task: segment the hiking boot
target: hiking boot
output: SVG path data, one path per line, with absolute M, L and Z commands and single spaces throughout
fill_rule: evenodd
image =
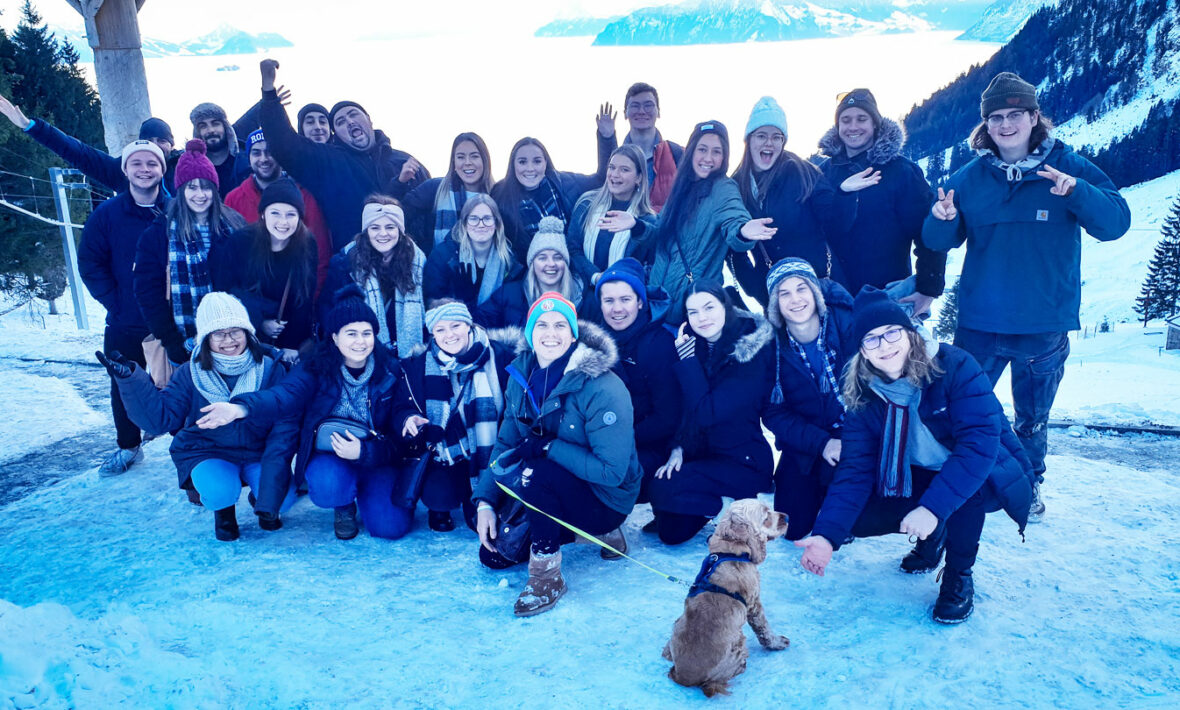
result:
M 341 540 L 349 540 L 353 539 L 358 535 L 359 531 L 357 520 L 357 509 L 355 501 L 344 506 L 335 508 L 334 521 L 334 528 L 335 536 Z
M 118 449 L 99 467 L 98 472 L 101 477 L 111 477 L 120 475 L 124 473 L 133 465 L 142 459 L 142 453 L 141 446 L 137 446 L 129 449 Z
M 236 506 L 231 505 L 225 508 L 215 511 L 215 535 L 218 540 L 223 541 L 233 541 L 239 539 L 239 529 L 236 517 Z
M 257 512 L 259 527 L 266 531 L 276 531 L 282 528 L 282 521 L 279 514 L 266 512 Z
M 548 554 L 530 553 L 529 566 L 529 578 L 525 588 L 520 594 L 514 605 L 514 614 L 519 617 L 531 616 L 545 612 L 553 608 L 567 590 L 561 572 L 561 563 L 562 553 L 559 548 L 556 552 Z
M 628 544 L 621 527 L 600 537 L 601 542 L 611 546 L 625 555 L 628 550 Z M 600 548 L 600 555 L 602 559 L 608 561 L 620 559 L 623 556 L 605 548 Z
M 956 624 L 961 623 L 969 617 L 973 610 L 973 581 L 971 569 L 959 572 L 945 568 L 940 572 L 941 582 L 940 591 L 932 611 L 933 621 L 944 624 Z
M 455 529 L 455 524 L 450 511 L 428 511 L 428 526 L 432 531 L 439 532 L 448 532 Z
M 1045 506 L 1039 490 L 1039 482 L 1034 482 L 1032 490 L 1032 500 L 1030 505 L 1028 522 L 1033 523 L 1037 523 L 1042 522 L 1045 511 Z
M 910 574 L 926 574 L 937 569 L 942 558 L 945 547 L 946 533 L 946 526 L 942 525 L 931 535 L 924 540 L 919 540 L 911 551 L 902 559 L 899 567 L 901 571 Z

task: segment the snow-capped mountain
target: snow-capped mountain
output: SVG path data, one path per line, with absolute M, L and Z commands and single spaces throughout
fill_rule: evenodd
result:
M 987 8 L 977 22 L 964 32 L 957 39 L 990 42 L 1007 42 L 1019 32 L 1031 16 L 1038 10 L 1047 5 L 1056 5 L 1059 0 L 998 0 Z
M 172 56 L 233 55 L 250 54 L 269 49 L 294 46 L 290 41 L 275 33 L 251 34 L 224 23 L 208 34 L 180 43 L 161 40 L 146 37 L 142 37 L 142 50 L 144 58 L 155 58 Z M 93 62 L 93 53 L 81 28 L 66 28 L 53 25 L 52 30 L 59 40 L 67 42 L 78 52 L 81 61 Z

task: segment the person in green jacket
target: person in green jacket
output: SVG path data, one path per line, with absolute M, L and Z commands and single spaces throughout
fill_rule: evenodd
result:
M 702 279 L 721 282 L 723 265 L 728 249 L 743 253 L 754 248 L 755 242 L 771 239 L 777 231 L 770 218 L 751 219 L 735 182 L 727 176 L 730 152 L 727 128 L 720 121 L 706 121 L 696 125 L 685 149 L 670 194 L 657 223 L 656 251 L 648 286 L 662 288 L 669 294 L 672 306 L 668 316 L 668 323 L 682 322 L 684 318 L 683 303 L 692 283 Z
M 610 370 L 619 357 L 614 342 L 600 327 L 578 320 L 573 303 L 550 291 L 533 303 L 523 332 L 524 350 L 507 369 L 510 379 L 505 398 L 504 417 L 491 456 L 493 464 L 483 472 L 472 496 L 477 505 L 477 529 L 481 544 L 480 558 L 488 567 L 501 568 L 514 564 L 497 550 L 498 521 L 496 511 L 507 497 L 496 484 L 497 480 L 511 486 L 527 503 L 601 539 L 619 551 L 627 551 L 621 527 L 636 502 L 642 475 L 634 441 L 633 409 L 630 396 L 621 379 Z M 574 536 L 547 515 L 528 510 L 528 522 L 531 540 L 528 583 L 515 602 L 516 616 L 531 616 L 551 609 L 567 590 L 561 574 L 561 544 L 574 541 Z M 603 559 L 618 558 L 604 548 Z

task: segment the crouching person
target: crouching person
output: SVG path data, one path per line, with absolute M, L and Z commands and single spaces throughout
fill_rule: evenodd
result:
M 215 404 L 275 386 L 287 372 L 276 351 L 259 343 L 245 307 L 231 295 L 214 291 L 202 299 L 195 313 L 196 345 L 189 361 L 181 365 L 163 390 L 157 388 L 146 372 L 116 352 L 95 354 L 116 382 L 130 419 L 138 426 L 156 437 L 175 430 L 170 450 L 182 489 L 197 490 L 205 507 L 215 510 L 215 534 L 218 540 L 231 541 L 240 537 L 235 508 L 244 483 L 249 486 L 255 499 L 254 510 L 264 531 L 281 528 L 280 513 L 286 511 L 295 501 L 295 489 L 291 484 L 291 462 L 298 436 L 297 419 L 287 415 L 270 422 L 254 420 L 233 423 L 220 428 L 208 428 Z
M 849 536 L 864 537 L 900 532 L 920 541 L 945 530 L 946 550 L 940 592 L 932 613 L 935 621 L 950 624 L 962 622 L 973 612 L 973 568 L 986 513 L 1003 507 L 1023 533 L 1032 499 L 1033 469 L 1010 428 L 988 380 L 974 359 L 961 349 L 922 339 L 902 310 L 882 292 L 867 286 L 855 299 L 851 342 L 861 344 L 850 360 L 844 379 L 844 397 L 847 410 L 840 462 L 813 529 L 813 535 L 795 544 L 805 549 L 801 565 L 821 576 L 833 553 Z
M 411 413 L 401 368 L 391 350 L 377 343 L 378 320 L 357 286 L 342 288 L 323 324 L 330 336 L 311 357 L 299 364 L 278 388 L 234 397 L 230 403 L 215 406 L 213 424 L 245 417 L 267 421 L 294 411 L 303 414 L 295 476 L 307 479 L 309 497 L 316 506 L 333 509 L 335 537 L 345 541 L 358 536 L 357 509 L 371 536 L 396 540 L 407 533 L 412 523 L 412 509 L 396 506 L 390 500 L 400 473 L 396 465 L 395 422 L 400 425 Z
M 483 473 L 472 497 L 478 506 L 477 527 L 482 547 L 480 560 L 492 568 L 512 564 L 496 553 L 497 509 L 505 496 L 496 485 L 496 479 L 509 484 L 531 505 L 624 551 L 627 546 L 620 527 L 635 504 L 642 473 L 634 444 L 632 403 L 624 384 L 611 370 L 618 356 L 613 340 L 599 327 L 578 321 L 573 304 L 554 292 L 542 294 L 530 310 L 523 335 L 529 347 L 510 366 L 504 419 L 492 454 L 493 466 Z M 515 602 L 516 616 L 531 616 L 551 609 L 567 590 L 561 574 L 561 544 L 574 541 L 574 535 L 545 514 L 528 511 L 531 540 L 528 583 Z M 518 476 L 501 475 L 503 471 L 520 472 Z

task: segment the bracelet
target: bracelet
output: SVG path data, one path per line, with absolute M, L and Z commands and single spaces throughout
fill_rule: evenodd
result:
M 477 511 L 488 510 L 494 510 L 494 507 L 486 501 L 481 500 L 477 506 Z
M 34 127 L 35 123 L 35 119 L 29 119 L 28 124 L 23 128 L 23 132 L 28 132 Z

